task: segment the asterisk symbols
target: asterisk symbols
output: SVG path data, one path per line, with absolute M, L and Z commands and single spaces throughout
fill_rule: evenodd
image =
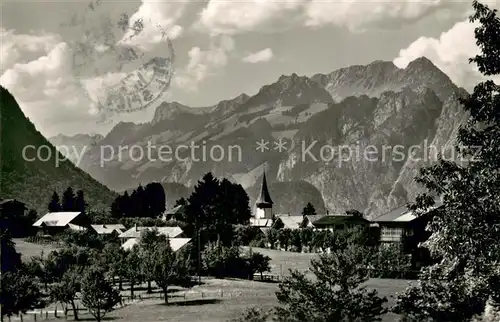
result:
M 274 144 L 273 150 L 275 150 L 279 152 L 279 153 L 288 151 L 287 150 L 287 143 L 284 139 L 280 138 L 272 143 Z M 257 144 L 256 150 L 260 152 L 264 152 L 270 150 L 269 143 L 270 145 L 270 141 L 267 141 L 263 139 L 260 139 L 262 140 L 256 142 L 256 146 Z
M 269 145 L 269 141 L 266 141 L 262 139 L 260 141 L 256 142 L 257 146 L 256 150 L 262 152 L 269 150 L 268 143 Z
M 286 144 L 288 143 L 281 138 L 279 138 L 277 142 L 276 140 L 274 143 L 274 150 L 276 150 L 281 153 L 282 152 L 287 150 Z

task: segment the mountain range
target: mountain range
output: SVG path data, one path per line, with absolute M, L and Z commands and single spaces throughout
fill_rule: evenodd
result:
M 84 190 L 85 199 L 89 206 L 97 208 L 108 209 L 116 194 L 69 161 L 65 161 L 52 144 L 38 131 L 30 120 L 26 118 L 13 96 L 4 88 L 0 86 L 0 130 L 1 134 L 0 157 L 0 198 L 7 199 L 16 199 L 25 203 L 28 208 L 36 210 L 40 214 L 45 214 L 50 200 L 54 191 L 58 192 L 61 197 L 65 189 L 70 186 L 75 190 Z
M 52 143 L 88 147 L 78 166 L 103 183 L 115 190 L 124 190 L 153 181 L 161 181 L 166 186 L 179 183 L 191 188 L 206 172 L 238 182 L 248 191 L 251 201 L 255 200 L 262 173 L 266 170 L 277 213 L 299 213 L 308 201 L 314 204 L 318 212 L 343 212 L 350 209 L 362 211 L 369 217 L 375 216 L 412 200 L 422 189 L 413 181 L 420 167 L 433 162 L 433 152 L 438 151 L 451 158 L 456 132 L 467 116 L 461 106 L 459 99 L 468 94 L 465 90 L 456 86 L 451 79 L 424 56 L 413 61 L 404 69 L 398 68 L 391 62 L 380 61 L 338 69 L 328 74 L 319 74 L 311 76 L 283 75 L 273 83 L 264 86 L 253 96 L 243 94 L 207 107 L 190 107 L 177 102 L 164 102 L 158 106 L 151 122 L 139 124 L 124 122 L 119 123 L 104 137 L 79 136 L 71 137 L 58 136 L 50 139 Z M 160 160 L 159 145 L 173 149 L 184 146 L 175 160 Z M 148 146 L 153 147 L 151 156 L 140 158 L 127 152 L 119 156 L 116 152 L 121 148 L 142 147 L 133 149 L 146 151 Z M 192 143 L 205 148 L 209 157 L 204 159 L 187 149 Z M 376 151 L 377 156 L 368 158 L 363 154 L 370 149 Z M 112 146 L 115 153 L 114 159 L 104 162 L 108 157 Z M 268 144 L 260 147 L 256 142 Z

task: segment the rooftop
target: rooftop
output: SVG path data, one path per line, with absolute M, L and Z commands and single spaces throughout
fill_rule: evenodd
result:
M 257 205 L 262 204 L 268 204 L 272 205 L 273 203 L 268 190 L 266 176 L 264 171 L 263 178 L 260 193 L 257 199 L 256 203 Z
M 319 219 L 314 221 L 313 224 L 316 225 L 336 225 L 343 224 L 348 222 L 353 223 L 353 222 L 362 223 L 369 223 L 367 222 L 369 221 L 364 218 L 350 215 L 327 215 L 323 216 Z
M 126 230 L 125 226 L 121 224 L 100 224 L 98 225 L 91 225 L 92 228 L 99 234 L 109 234 L 114 232 L 115 231 L 116 231 L 121 234 L 122 232 Z
M 37 227 L 41 227 L 42 225 L 49 226 L 63 227 L 67 225 L 72 221 L 78 216 L 82 213 L 80 212 L 50 212 L 52 213 L 48 213 L 34 223 L 33 226 Z
M 187 244 L 191 239 L 189 238 L 169 238 L 168 240 L 173 251 L 177 251 L 178 250 Z M 122 246 L 123 249 L 128 250 L 132 249 L 134 245 L 135 245 L 139 242 L 139 238 L 131 238 L 126 241 Z
M 151 230 L 156 229 L 160 235 L 161 234 L 168 236 L 170 238 L 174 238 L 182 234 L 183 230 L 179 227 L 178 226 L 174 227 L 156 227 L 152 226 L 154 227 L 133 227 L 126 231 L 120 234 L 118 237 L 123 238 L 138 238 L 141 236 L 141 232 L 147 230 Z
M 409 210 L 407 204 L 394 209 L 376 218 L 372 219 L 373 222 L 410 222 L 417 218 L 413 211 Z M 426 212 L 433 210 L 441 206 L 442 202 L 437 199 L 435 205 L 429 208 Z

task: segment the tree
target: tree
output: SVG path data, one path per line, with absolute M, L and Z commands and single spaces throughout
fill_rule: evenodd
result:
M 205 230 L 205 238 L 201 244 L 202 248 L 206 243 L 218 241 L 229 247 L 234 241 L 234 225 L 244 224 L 248 224 L 251 214 L 248 196 L 241 185 L 232 183 L 226 179 L 220 181 L 214 177 L 210 172 L 203 176 L 202 180 L 197 183 L 192 193 L 186 201 L 180 200 L 179 203 L 185 203 L 185 211 L 182 218 L 186 224 L 185 233 L 196 238 L 198 230 Z
M 76 294 L 80 289 L 80 281 L 82 270 L 78 269 L 70 269 L 64 273 L 63 277 L 56 283 L 50 286 L 49 294 L 52 301 L 61 303 L 70 304 L 73 310 L 74 318 L 76 320 L 78 320 L 78 311 L 75 304 L 75 300 Z
M 267 322 L 271 312 L 267 311 L 263 311 L 263 310 L 257 307 L 253 307 L 248 309 L 238 318 L 232 319 L 231 322 Z
M 177 253 L 173 251 L 168 242 L 157 244 L 152 255 L 154 259 L 153 276 L 156 283 L 163 291 L 165 295 L 165 304 L 168 304 L 168 288 L 171 286 L 178 286 L 185 287 L 191 285 L 191 278 L 189 272 L 189 260 L 180 255 L 182 253 Z
M 349 210 L 347 210 L 346 213 L 348 215 L 357 217 L 362 218 L 364 218 L 363 212 L 362 214 L 360 211 L 353 209 Z
M 288 251 L 288 247 L 289 248 L 292 231 L 292 230 L 288 228 L 285 228 L 277 230 L 277 238 L 281 248 L 282 248 L 286 251 Z
M 161 216 L 166 209 L 166 197 L 164 189 L 160 182 L 154 182 L 146 185 L 145 190 L 146 201 L 148 209 L 148 217 L 155 218 Z
M 274 229 L 275 228 L 271 228 L 267 230 L 265 234 L 266 236 L 267 243 L 269 243 L 269 247 L 274 250 L 276 246 L 276 242 L 278 241 L 278 230 Z
M 84 193 L 82 190 L 78 190 L 74 202 L 74 211 L 83 212 L 85 212 L 86 206 L 87 208 L 87 203 L 85 202 Z
M 304 217 L 307 216 L 311 216 L 316 215 L 316 211 L 313 205 L 309 202 L 308 202 L 304 209 L 303 208 L 302 214 Z
M 112 277 L 118 276 L 119 280 L 119 290 L 123 290 L 122 283 L 123 278 L 126 277 L 126 272 L 127 266 L 123 264 L 126 263 L 126 258 L 127 254 L 120 244 L 114 243 L 107 243 L 104 247 L 102 254 L 106 267 Z
M 313 228 L 309 227 L 305 228 L 302 228 L 300 231 L 301 244 L 308 247 L 308 251 L 311 252 L 313 236 L 314 232 Z
M 299 252 L 303 251 L 302 250 L 302 246 L 301 233 L 299 229 L 292 229 L 290 235 L 290 245 L 294 247 L 294 251 Z
M 107 312 L 111 311 L 116 304 L 120 302 L 120 296 L 117 290 L 115 290 L 105 277 L 105 271 L 101 268 L 93 265 L 83 276 L 81 289 L 82 293 L 82 302 L 98 322 L 100 322 Z
M 12 239 L 9 230 L 2 230 L 0 232 L 1 250 L 0 254 L 1 258 L 1 273 L 16 271 L 20 268 L 22 263 L 21 258 L 21 254 L 17 252 L 15 248 L 15 244 Z
M 134 298 L 134 286 L 139 283 L 143 280 L 143 275 L 141 258 L 138 247 L 134 246 L 127 254 L 123 263 L 125 267 L 123 272 L 125 277 L 130 283 L 130 294 L 131 298 Z
M 436 164 L 422 169 L 417 181 L 429 191 L 417 197 L 415 203 L 411 208 L 418 212 L 427 212 L 430 206 L 435 205 L 433 195 L 441 196 L 444 205 L 433 211 L 433 215 L 428 227 L 431 237 L 424 243 L 437 263 L 421 272 L 419 284 L 406 290 L 398 300 L 395 311 L 412 317 L 418 310 L 423 310 L 424 318 L 445 321 L 466 321 L 483 312 L 488 300 L 499 306 L 500 290 L 496 282 L 500 277 L 498 267 L 500 263 L 500 201 L 500 140 L 500 86 L 489 80 L 476 84 L 473 93 L 460 100 L 469 116 L 468 121 L 459 130 L 455 152 L 463 162 L 439 160 Z M 475 12 L 470 18 L 470 22 L 479 22 L 474 34 L 480 53 L 469 60 L 477 65 L 480 72 L 486 77 L 500 74 L 500 20 L 494 11 L 474 0 L 473 5 Z
M 41 295 L 35 280 L 30 276 L 20 270 L 15 271 L 1 272 L 1 292 L 0 296 L 1 314 L 2 322 L 4 316 L 11 316 L 20 313 L 24 313 L 28 310 L 37 306 L 41 299 Z
M 74 211 L 75 207 L 75 197 L 73 189 L 70 187 L 68 187 L 63 193 L 61 210 L 64 211 Z
M 141 267 L 143 275 L 146 279 L 148 283 L 148 293 L 152 292 L 151 286 L 151 282 L 154 278 L 154 270 L 156 263 L 155 250 L 159 245 L 168 243 L 166 236 L 158 233 L 156 229 L 152 230 L 146 230 L 141 233 L 141 235 L 138 246 L 139 257 L 141 258 Z
M 279 304 L 276 310 L 277 321 L 297 322 L 302 321 L 320 322 L 335 321 L 381 321 L 381 315 L 388 311 L 382 306 L 387 300 L 378 296 L 375 290 L 369 291 L 362 285 L 368 278 L 366 266 L 366 249 L 356 245 L 351 245 L 343 250 L 338 250 L 329 255 L 324 254 L 318 259 L 311 260 L 311 271 L 316 276 L 314 280 L 307 278 L 305 273 L 297 271 L 291 271 L 291 276 L 287 277 L 279 286 L 279 290 L 276 294 Z
M 54 191 L 51 198 L 51 201 L 49 202 L 48 209 L 49 212 L 57 212 L 61 211 L 60 198 L 58 194 Z
M 250 250 L 246 255 L 249 267 L 253 275 L 253 272 L 258 272 L 261 276 L 261 280 L 263 280 L 263 274 L 264 272 L 268 272 L 271 270 L 270 263 L 271 259 L 270 257 L 257 252 L 253 252 L 250 248 Z

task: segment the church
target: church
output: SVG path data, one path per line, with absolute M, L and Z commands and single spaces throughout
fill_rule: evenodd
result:
M 250 224 L 257 227 L 268 228 L 272 227 L 273 223 L 273 202 L 270 196 L 267 184 L 265 172 L 264 171 L 260 192 L 257 199 L 255 204 L 254 215 L 250 220 Z

